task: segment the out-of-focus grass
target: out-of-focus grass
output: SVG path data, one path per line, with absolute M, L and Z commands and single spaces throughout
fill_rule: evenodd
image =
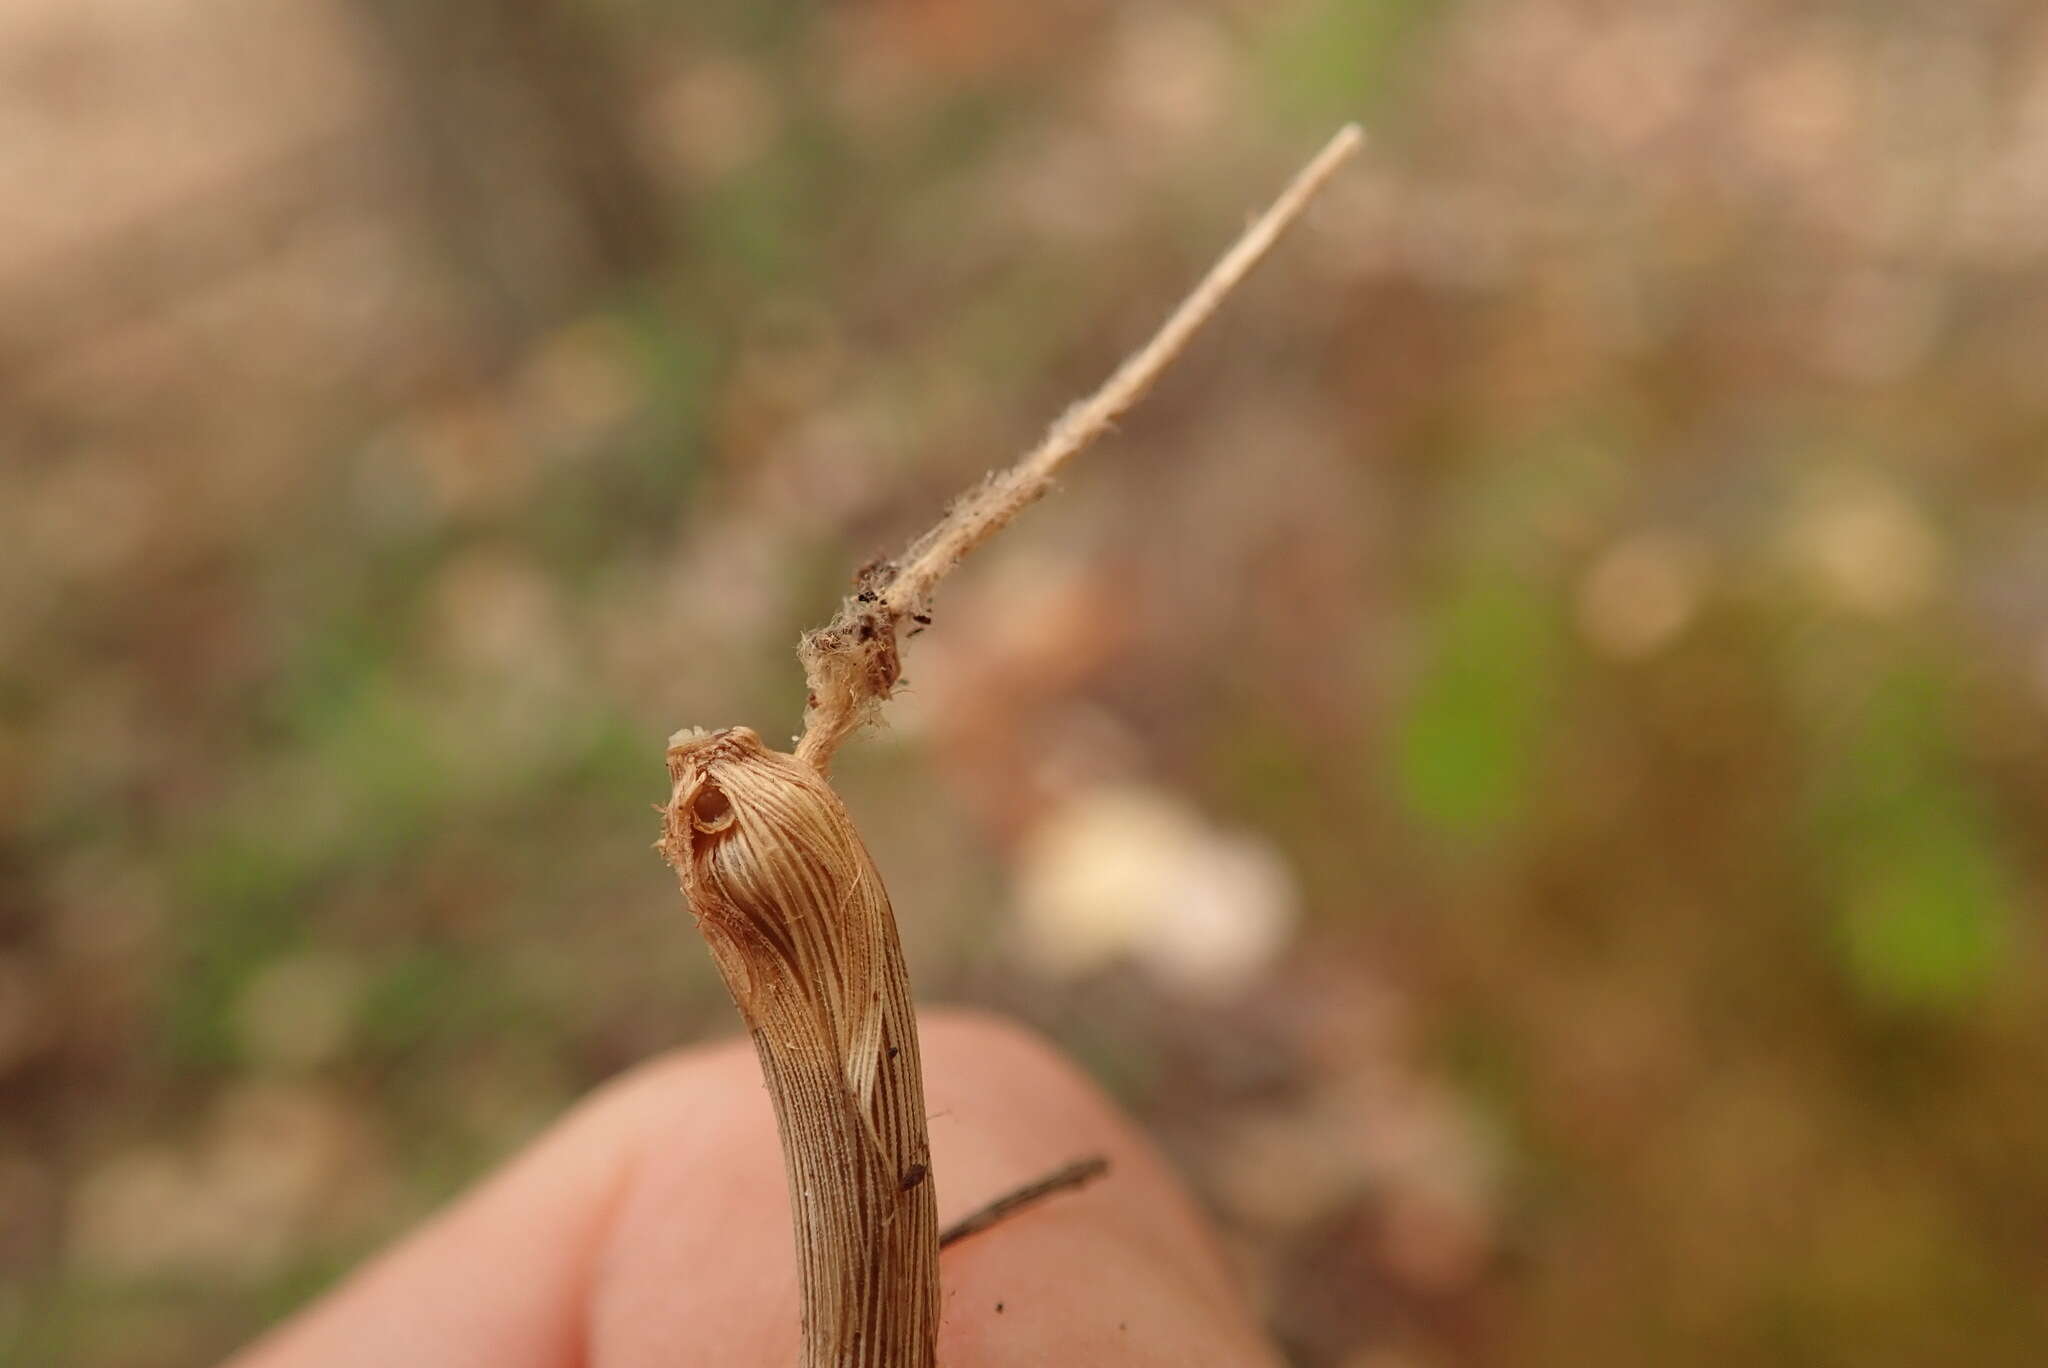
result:
M 1384 116 L 1406 73 L 1414 71 L 1414 41 L 1428 32 L 1428 23 L 1443 7 L 1443 0 L 1320 0 L 1275 23 L 1260 58 L 1265 99 L 1273 113 L 1304 129 L 1318 129 L 1357 118 Z
M 1428 665 L 1402 720 L 1395 773 L 1405 805 L 1426 823 L 1457 836 L 1491 836 L 1519 816 L 1535 798 L 1547 705 L 1556 686 L 1554 601 L 1511 570 L 1487 569 L 1470 572 L 1470 580 L 1451 591 L 1444 606 L 1431 614 L 1436 628 Z
M 1978 1001 L 2003 970 L 2017 913 L 2015 882 L 1985 811 L 1986 797 L 1971 781 L 1956 752 L 1950 713 L 1957 703 L 1945 669 L 1937 661 L 1877 661 L 1861 700 L 1845 723 L 1816 725 L 1831 750 L 1816 768 L 1816 815 L 1842 913 L 1841 940 L 1849 968 L 1858 984 L 1881 1002 L 1907 1007 L 1960 1008 Z
M 649 848 L 664 735 L 684 723 L 792 726 L 802 700 L 789 648 L 866 556 L 894 545 L 1116 361 L 1330 122 L 1367 116 L 1374 149 L 1103 453 L 947 593 L 892 741 L 864 746 L 838 776 L 881 859 L 928 993 L 987 1001 L 1044 1021 L 1161 1134 L 1216 1211 L 1287 1348 L 1304 1364 L 2032 1363 L 2048 1166 L 2038 905 L 2044 881 L 2041 406 L 2029 322 L 2048 293 L 2024 202 L 2038 17 L 1962 6 L 1932 49 L 1913 15 L 1804 7 L 1311 0 L 1281 7 L 611 6 L 679 243 L 647 278 L 590 288 L 492 372 L 411 293 L 425 267 L 295 285 L 273 260 L 230 296 L 287 301 L 108 348 L 94 387 L 39 391 L 20 465 L 0 469 L 0 534 L 28 552 L 0 600 L 0 1194 L 0 1359 L 144 1368 L 220 1353 L 488 1167 L 602 1077 L 673 1044 L 729 1030 L 729 1009 Z M 1212 1001 L 1124 968 L 1068 983 L 1020 961 L 1007 919 L 1031 824 L 1101 781 L 1151 785 L 1282 852 L 1307 901 L 1291 954 Z M 243 1261 L 194 1210 L 133 1179 L 166 1159 L 200 1191 L 251 1153 L 326 1156 L 254 1209 Z M 407 205 L 378 202 L 366 215 L 409 261 Z

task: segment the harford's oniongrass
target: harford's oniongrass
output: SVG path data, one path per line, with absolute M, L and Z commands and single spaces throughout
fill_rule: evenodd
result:
M 826 775 L 833 753 L 891 694 L 899 682 L 897 631 L 905 617 L 923 623 L 938 583 L 969 553 L 1047 491 L 1060 468 L 1135 404 L 1362 140 L 1356 126 L 1338 133 L 1217 263 L 1146 345 L 1131 355 L 1095 394 L 1068 409 L 1033 451 L 968 494 L 897 560 L 866 567 L 832 623 L 805 636 L 799 651 L 809 685 L 804 733 L 793 755 L 769 749 L 751 729 L 687 730 L 671 738 L 666 757 L 672 785 L 659 849 L 676 871 L 729 990 L 751 1030 L 777 1116 L 796 1227 L 803 1317 L 803 1368 L 932 1368 L 937 1334 L 939 1236 L 912 1000 L 894 918 L 882 880 Z M 1101 1171 L 1086 1161 L 992 1205 L 959 1229 L 971 1234 L 1029 1202 Z

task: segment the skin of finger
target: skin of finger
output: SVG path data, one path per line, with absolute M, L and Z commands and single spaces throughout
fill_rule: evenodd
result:
M 796 1359 L 798 1314 L 787 1199 L 770 1107 L 749 1047 L 741 1043 L 671 1055 L 608 1085 L 494 1179 L 234 1363 L 234 1368 L 295 1368 L 383 1361 L 546 1368 L 568 1365 L 789 1364 Z M 950 1368 L 1047 1363 L 1263 1364 L 1271 1361 L 1242 1312 L 1205 1228 L 1160 1160 L 1088 1082 L 1037 1039 L 988 1017 L 935 1012 L 922 1025 L 936 1175 L 946 1221 L 1087 1151 L 1110 1155 L 1113 1175 L 1082 1192 L 1060 1195 L 945 1253 L 940 1361 Z
M 935 1013 L 920 1026 L 942 1225 L 1086 1153 L 1108 1155 L 1111 1175 L 1080 1191 L 1060 1194 L 946 1251 L 941 1257 L 943 1308 L 938 1361 L 950 1368 L 1091 1364 L 1249 1365 L 1273 1362 L 1243 1309 L 1207 1227 L 1155 1151 L 1075 1068 L 1039 1039 L 1007 1023 L 977 1014 Z M 682 1153 L 666 1141 L 662 1122 L 646 1137 L 596 1274 L 591 1361 L 606 1368 L 649 1368 L 685 1364 L 791 1364 L 797 1359 L 799 1314 L 783 1172 L 767 1098 L 755 1083 L 752 1106 L 735 1109 L 714 1153 Z
M 228 1368 L 339 1368 L 367 1363 L 430 1363 L 449 1368 L 553 1368 L 584 1363 L 593 1272 L 646 1136 L 661 1129 L 679 1154 L 714 1148 L 724 1106 L 751 1112 L 749 1088 L 758 1084 L 750 1053 L 741 1044 L 671 1053 L 600 1088 L 534 1144 L 419 1230 L 354 1273 L 341 1286 L 229 1361 Z
M 999 1020 L 969 1020 L 935 1040 L 941 1114 L 931 1122 L 942 1209 L 950 1220 L 1081 1155 L 1100 1152 L 1110 1158 L 1111 1173 L 1081 1191 L 1054 1197 L 945 1252 L 940 1263 L 946 1306 L 938 1361 L 961 1368 L 1054 1364 L 1267 1365 L 1274 1360 L 1249 1315 L 1208 1225 L 1157 1151 L 1072 1064 L 1039 1039 Z

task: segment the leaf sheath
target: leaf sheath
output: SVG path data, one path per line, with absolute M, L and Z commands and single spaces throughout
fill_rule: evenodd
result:
M 769 748 L 748 728 L 678 733 L 667 752 L 672 788 L 660 850 L 676 870 L 721 972 L 752 1033 L 776 1110 L 795 1222 L 804 1318 L 804 1368 L 931 1368 L 938 1315 L 936 1218 L 915 1022 L 893 914 L 883 884 L 841 801 L 814 768 Z

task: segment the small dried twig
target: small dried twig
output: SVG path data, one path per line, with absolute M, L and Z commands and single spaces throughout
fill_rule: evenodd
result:
M 897 630 L 905 617 L 925 617 L 935 587 L 965 556 L 1047 492 L 1062 466 L 1106 431 L 1147 392 L 1200 328 L 1297 218 L 1338 167 L 1360 147 L 1363 135 L 1355 124 L 1343 127 L 1220 259 L 1144 347 L 1129 356 L 1095 394 L 1067 409 L 1033 451 L 959 500 L 937 525 L 911 545 L 898 561 L 870 564 L 857 577 L 856 591 L 829 625 L 805 635 L 799 649 L 809 685 L 804 731 L 795 754 L 824 774 L 838 746 L 889 698 L 899 680 Z
M 1109 1163 L 1106 1157 L 1098 1155 L 1075 1161 L 1006 1194 L 947 1227 L 939 1237 L 939 1247 L 943 1249 L 984 1231 L 1024 1209 L 1060 1192 L 1081 1187 L 1108 1173 Z

